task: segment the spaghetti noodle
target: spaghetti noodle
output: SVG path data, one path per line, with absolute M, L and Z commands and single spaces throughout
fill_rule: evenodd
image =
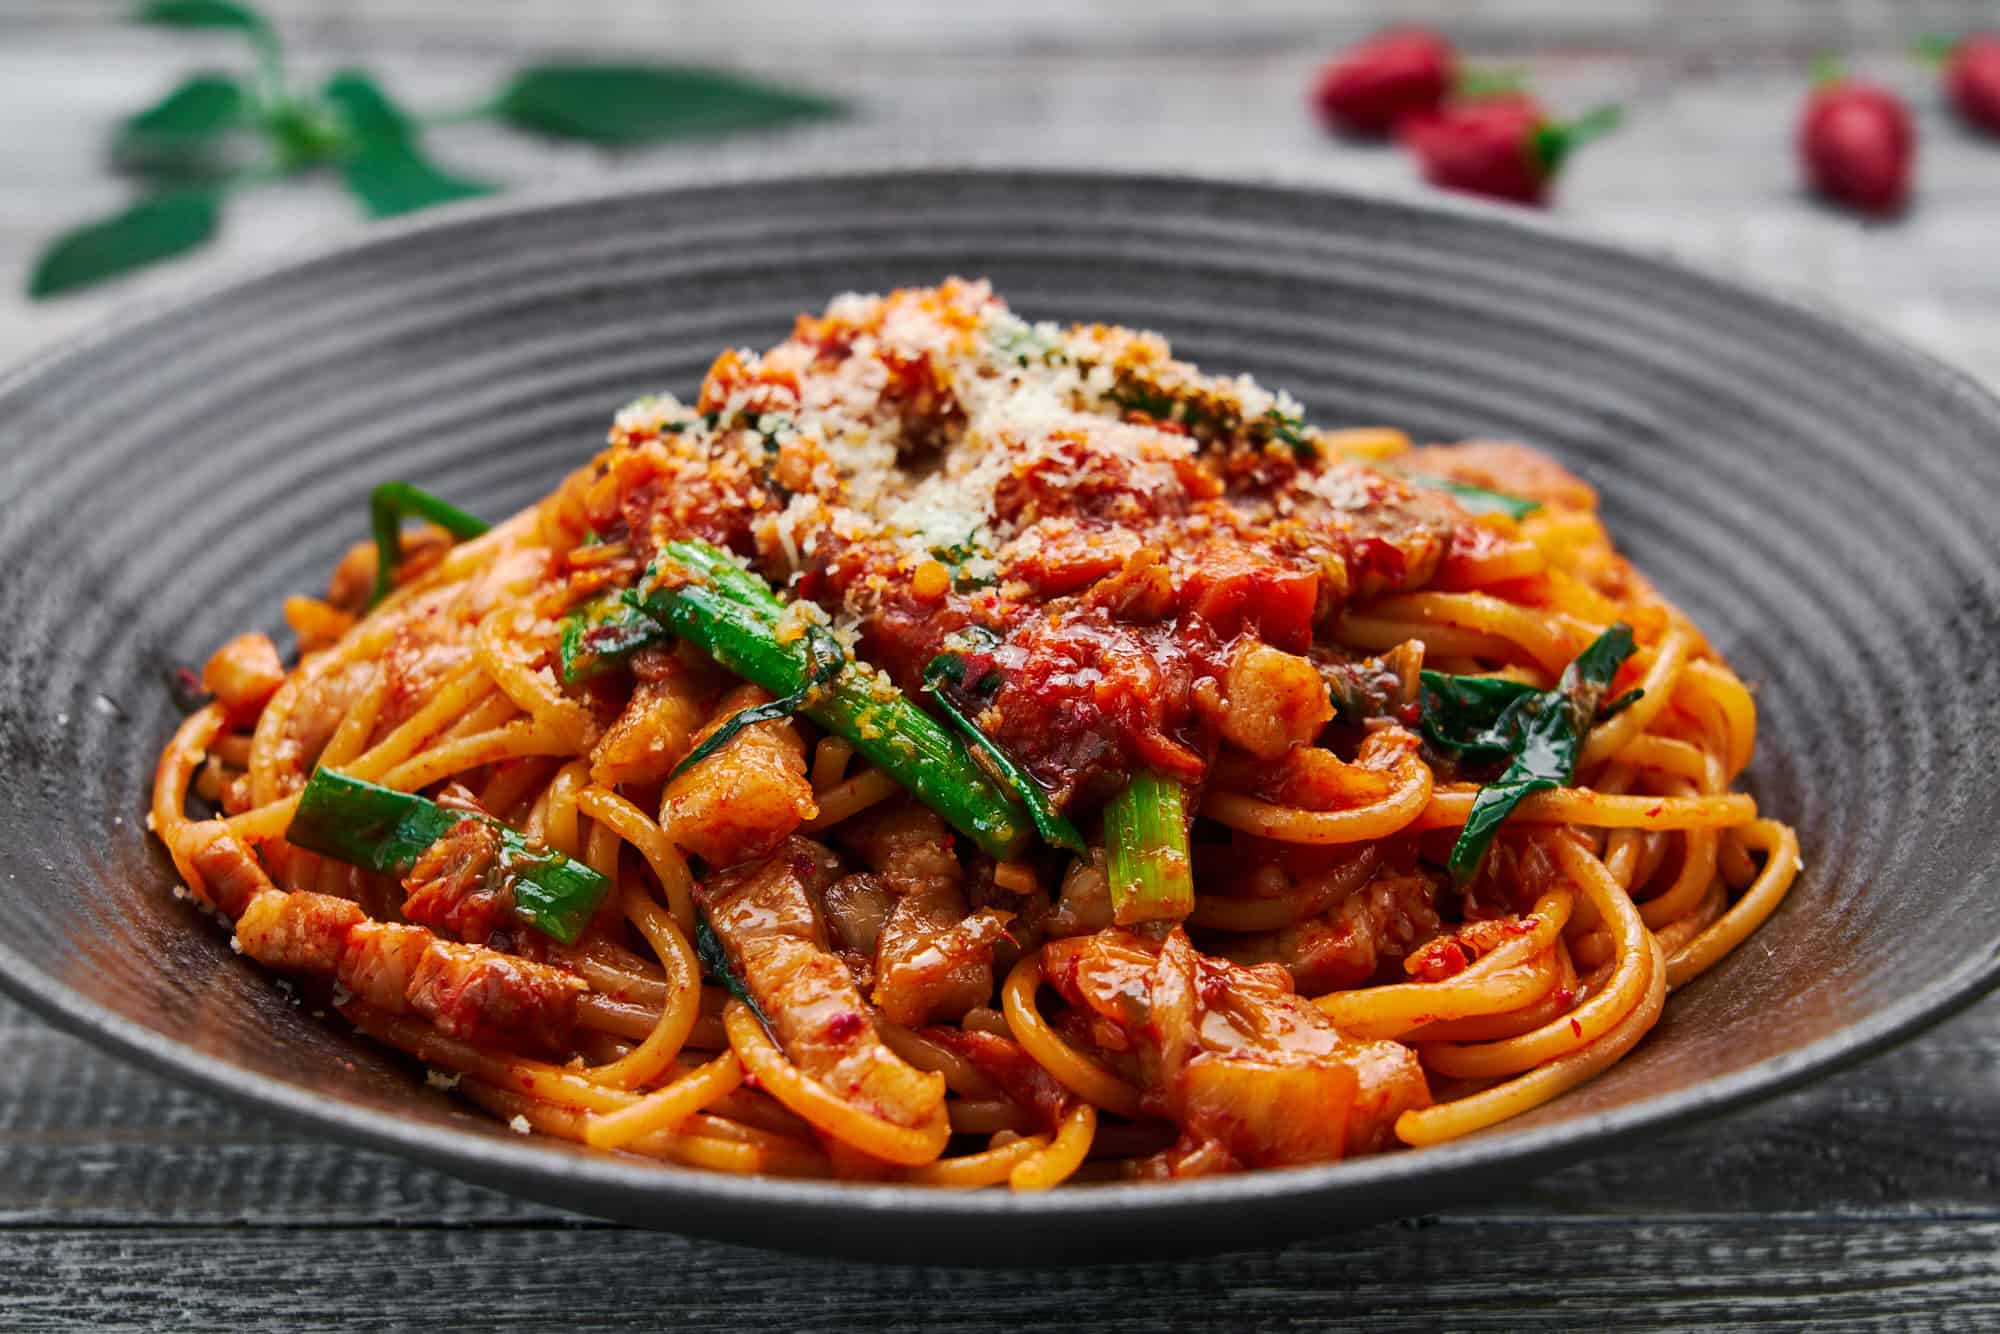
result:
M 1069 1180 L 1162 1179 L 1299 1164 L 1461 1136 L 1523 1112 L 1615 1063 L 1657 1023 L 1668 993 L 1712 966 L 1774 911 L 1800 868 L 1797 838 L 1732 787 L 1754 745 L 1754 700 L 1698 630 L 1615 552 L 1589 487 L 1532 449 L 1489 441 L 1419 448 L 1391 428 L 1314 429 L 1288 398 L 1178 362 L 1158 337 L 1107 326 L 1027 325 L 976 282 L 839 300 L 767 353 L 724 352 L 691 404 L 648 397 L 618 414 L 607 447 L 539 503 L 493 528 L 401 482 L 377 496 L 377 539 L 339 564 L 325 598 L 285 602 L 301 655 L 290 670 L 258 633 L 225 644 L 203 674 L 211 696 L 161 752 L 149 820 L 196 900 L 232 924 L 240 953 L 324 990 L 348 1020 L 519 1130 L 706 1169 L 1038 1191 Z M 395 533 L 401 511 L 440 522 Z

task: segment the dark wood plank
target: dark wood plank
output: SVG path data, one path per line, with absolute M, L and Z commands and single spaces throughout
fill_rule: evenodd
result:
M 17 1080 L 0 1102 L 0 1227 L 118 1225 L 142 1219 L 163 1227 L 239 1222 L 288 1226 L 428 1222 L 456 1225 L 547 1222 L 564 1216 L 377 1154 L 319 1142 L 106 1059 L 76 1039 L 41 1026 L 12 1005 L 0 1001 L 0 1048 Z M 2000 997 L 1920 1040 L 1808 1090 L 1732 1117 L 1542 1178 L 1495 1205 L 1513 1213 L 1572 1215 L 1660 1213 L 1737 1214 L 1916 1210 L 2000 1216 Z
M 1757 1219 L 1563 1220 L 1450 1219 L 1425 1228 L 1380 1227 L 1325 1243 L 1188 1264 L 1026 1271 L 839 1266 L 620 1230 L 275 1228 L 0 1233 L 0 1268 L 12 1276 L 0 1298 L 0 1318 L 13 1330 L 157 1327 L 271 1330 L 330 1325 L 376 1328 L 783 1330 L 1155 1330 L 1170 1322 L 1217 1330 L 1497 1331 L 1548 1328 L 1636 1331 L 1717 1327 L 1757 1330 L 1983 1330 L 2000 1321 L 2000 1220 L 1844 1216 L 1790 1221 L 1781 1229 Z

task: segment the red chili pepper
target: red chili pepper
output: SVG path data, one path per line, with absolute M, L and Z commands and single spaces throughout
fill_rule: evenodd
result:
M 1407 121 L 1401 129 L 1402 142 L 1418 159 L 1426 179 L 1442 187 L 1532 205 L 1545 204 L 1549 186 L 1574 148 L 1615 128 L 1621 116 L 1617 107 L 1602 107 L 1572 122 L 1554 122 L 1535 99 L 1521 94 L 1504 94 L 1451 104 L 1434 113 Z
M 1456 53 L 1446 38 L 1428 29 L 1409 27 L 1385 31 L 1351 48 L 1322 68 L 1311 95 L 1314 105 L 1329 128 L 1368 135 L 1384 135 L 1407 117 L 1437 108 L 1453 85 L 1457 68 Z
M 1842 76 L 1836 69 L 1823 68 L 1800 121 L 1797 144 L 1811 184 L 1819 192 L 1863 212 L 1879 216 L 1896 215 L 1906 204 L 1916 140 L 1907 108 L 1892 92 L 1878 85 Z
M 1994 134 L 2000 134 L 2000 33 L 1981 33 L 1968 36 L 1953 44 L 1944 59 L 1942 73 L 1948 95 L 1954 107 L 1967 122 Z

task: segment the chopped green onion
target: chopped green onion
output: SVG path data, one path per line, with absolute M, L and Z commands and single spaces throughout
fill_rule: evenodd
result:
M 1104 808 L 1104 831 L 1108 879 L 1115 923 L 1125 925 L 1158 920 L 1179 921 L 1194 909 L 1194 885 L 1182 786 L 1176 780 L 1145 771 Z
M 690 582 L 654 588 L 656 569 L 627 598 L 673 633 L 703 649 L 725 669 L 782 697 L 806 692 L 798 711 L 825 729 L 849 740 L 860 754 L 895 779 L 991 855 L 1004 860 L 1017 854 L 1034 829 L 1030 815 L 975 762 L 966 745 L 900 692 L 883 675 L 840 655 L 841 671 L 822 683 L 813 684 L 823 658 L 811 650 L 806 632 L 787 637 L 778 629 L 788 610 L 767 583 L 722 550 L 703 542 L 677 541 L 662 548 L 660 565 L 676 567 Z
M 945 692 L 943 685 L 963 683 L 964 661 L 950 654 L 939 654 L 927 667 L 923 686 L 949 718 L 986 757 L 1027 808 L 1041 837 L 1049 844 L 1083 854 L 1088 848 L 1080 832 L 1054 805 L 1047 790 L 968 717 Z
M 670 637 L 661 623 L 626 602 L 621 591 L 610 591 L 591 599 L 573 611 L 565 621 L 559 643 L 559 669 L 564 684 L 577 685 L 617 666 L 638 650 Z
M 483 535 L 491 527 L 486 522 L 407 482 L 392 481 L 376 486 L 370 497 L 370 521 L 378 558 L 371 605 L 385 597 L 393 588 L 395 570 L 401 559 L 401 524 L 406 517 L 415 517 L 437 524 L 459 541 Z
M 405 876 L 421 855 L 462 820 L 487 818 L 444 807 L 430 800 L 322 768 L 315 770 L 302 793 L 285 839 L 296 845 L 372 871 Z M 499 831 L 501 850 L 498 871 L 512 887 L 515 915 L 563 944 L 574 943 L 610 889 L 610 881 L 589 866 L 528 840 L 501 822 L 486 820 Z

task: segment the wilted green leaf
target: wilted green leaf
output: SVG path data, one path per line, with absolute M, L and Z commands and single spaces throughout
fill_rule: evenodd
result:
M 119 169 L 149 175 L 183 176 L 213 174 L 222 138 L 243 123 L 247 97 L 237 81 L 222 74 L 204 73 L 190 77 L 149 108 L 131 117 L 119 129 L 112 146 L 113 158 Z
M 139 7 L 134 16 L 135 20 L 142 23 L 168 27 L 235 30 L 260 35 L 268 35 L 270 31 L 267 21 L 250 7 L 227 0 L 151 0 Z
M 233 31 L 246 36 L 256 50 L 262 77 L 274 91 L 282 83 L 280 43 L 276 31 L 262 15 L 248 6 L 228 0 L 151 0 L 135 10 L 134 19 L 141 23 L 170 28 Z
M 57 238 L 41 255 L 28 283 L 30 297 L 41 298 L 87 286 L 196 248 L 212 237 L 220 217 L 218 195 L 206 190 L 183 190 L 153 196 L 116 215 L 74 229 Z
M 841 102 L 720 71 L 691 67 L 620 65 L 548 65 L 526 68 L 515 75 L 495 103 L 496 115 L 523 130 L 617 147 L 760 128 L 837 115 L 845 108 Z
M 483 182 L 454 175 L 433 164 L 421 151 L 412 121 L 370 76 L 357 71 L 344 71 L 331 78 L 324 89 L 326 98 L 339 111 L 352 140 L 342 167 L 345 183 L 375 217 L 393 216 L 437 204 L 488 193 L 493 187 Z
M 357 141 L 368 143 L 391 140 L 407 140 L 414 137 L 415 129 L 410 119 L 394 102 L 373 76 L 362 70 L 341 70 L 330 77 L 323 90 L 325 97 L 337 107 L 348 128 Z

